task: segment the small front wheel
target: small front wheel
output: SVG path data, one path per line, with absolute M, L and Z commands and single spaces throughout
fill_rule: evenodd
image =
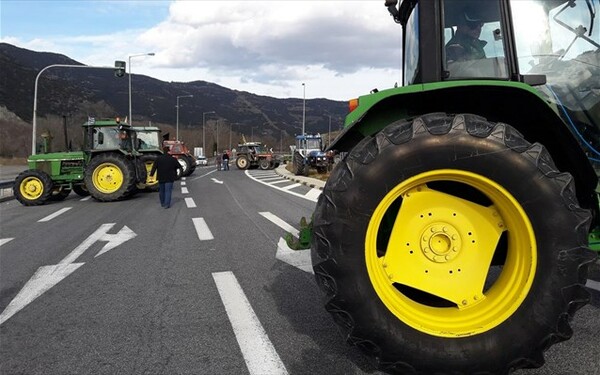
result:
M 49 175 L 43 171 L 35 170 L 26 170 L 18 175 L 13 186 L 13 191 L 16 198 L 19 202 L 25 206 L 43 205 L 51 196 L 53 183 Z

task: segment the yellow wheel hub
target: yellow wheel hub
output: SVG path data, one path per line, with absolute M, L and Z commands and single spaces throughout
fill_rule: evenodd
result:
M 155 174 L 151 176 L 150 173 L 154 163 L 153 161 L 146 161 L 145 164 L 146 171 L 147 173 L 146 186 L 150 186 L 155 185 L 158 183 L 156 172 Z
M 112 163 L 102 163 L 94 170 L 92 178 L 93 183 L 96 189 L 103 193 L 109 194 L 118 191 L 122 185 L 124 181 L 124 177 L 122 172 L 120 168 L 116 165 Z
M 365 253 L 368 273 L 376 293 L 389 310 L 400 320 L 417 330 L 440 337 L 461 337 L 479 334 L 498 326 L 515 312 L 528 294 L 535 274 L 537 258 L 535 236 L 527 215 L 516 199 L 502 186 L 483 176 L 461 170 L 437 170 L 417 175 L 396 186 L 380 202 L 370 220 L 365 241 Z M 454 185 L 453 193 L 460 185 L 461 197 L 431 188 L 435 182 L 449 182 Z M 392 212 L 390 207 L 397 207 L 398 201 L 402 202 L 397 212 Z M 495 254 L 501 264 L 491 265 Z M 481 196 L 485 197 L 486 204 L 474 203 L 482 200 Z M 479 197 L 471 199 L 471 195 Z
M 35 177 L 26 177 L 21 183 L 19 189 L 22 197 L 29 200 L 35 200 L 41 197 L 44 191 L 44 184 L 39 178 Z

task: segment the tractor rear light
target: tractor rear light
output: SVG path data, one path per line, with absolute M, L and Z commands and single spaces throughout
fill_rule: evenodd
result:
M 357 98 L 349 100 L 349 112 L 351 112 L 355 110 L 358 106 L 359 104 L 359 100 L 360 99 Z

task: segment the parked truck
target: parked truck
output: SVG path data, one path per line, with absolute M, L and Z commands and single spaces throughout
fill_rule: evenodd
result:
M 600 8 L 598 0 L 402 0 L 386 0 L 385 4 L 398 25 L 398 36 L 402 41 L 402 84 L 352 99 L 343 130 L 330 147 L 348 154 L 335 167 L 316 206 L 312 228 L 312 265 L 326 307 L 348 341 L 368 354 L 382 371 L 403 374 L 507 374 L 517 369 L 542 367 L 546 349 L 573 336 L 570 319 L 591 298 L 585 286 L 588 268 L 598 257 L 589 245 L 588 236 L 597 235 L 599 220 L 596 169 L 600 160 L 600 22 L 594 10 Z

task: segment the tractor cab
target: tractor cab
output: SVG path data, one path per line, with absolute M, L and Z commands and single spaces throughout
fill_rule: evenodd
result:
M 162 150 L 161 144 L 162 140 L 160 135 L 161 131 L 158 127 L 134 127 L 137 137 L 136 148 L 139 152 L 160 151 Z
M 137 138 L 136 132 L 130 125 L 121 122 L 119 118 L 115 119 L 101 119 L 89 118 L 87 122 L 83 124 L 85 137 L 84 138 L 84 150 L 91 152 L 119 151 L 125 154 L 137 154 L 135 145 Z

